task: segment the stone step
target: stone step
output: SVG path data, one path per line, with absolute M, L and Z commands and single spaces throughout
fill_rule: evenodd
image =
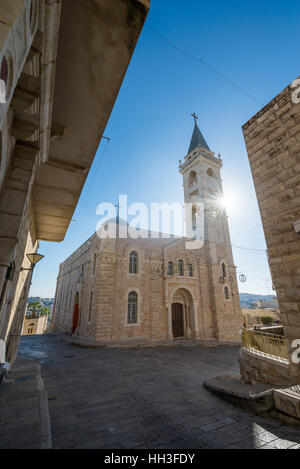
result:
M 17 86 L 14 92 L 14 95 L 12 99 L 11 104 L 14 109 L 18 111 L 23 111 L 33 104 L 36 99 L 40 97 L 41 91 L 41 79 L 23 72 L 20 76 Z
M 40 126 L 40 115 L 31 115 L 25 112 L 16 111 L 15 114 L 13 124 L 11 130 L 11 135 L 21 140 L 27 140 L 32 137 L 35 132 Z
M 216 376 L 206 380 L 203 384 L 206 389 L 224 399 L 256 415 L 261 415 L 276 418 L 282 422 L 300 426 L 300 392 L 292 388 L 283 389 L 275 388 L 270 385 L 262 383 L 258 383 L 254 385 L 247 384 L 243 384 L 239 375 L 223 375 Z
M 35 160 L 36 157 L 39 151 L 39 146 L 38 142 L 31 142 L 20 140 L 18 140 L 15 146 L 14 153 L 14 157 L 26 158 Z

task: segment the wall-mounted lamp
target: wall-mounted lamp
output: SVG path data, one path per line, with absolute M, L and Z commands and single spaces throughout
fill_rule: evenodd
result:
M 29 260 L 31 264 L 31 268 L 25 268 L 21 267 L 21 271 L 27 270 L 32 272 L 35 266 L 44 256 L 40 254 L 34 253 L 29 253 L 31 254 L 26 254 L 26 256 Z

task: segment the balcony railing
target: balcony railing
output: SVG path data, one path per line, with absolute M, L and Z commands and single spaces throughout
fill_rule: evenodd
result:
M 258 331 L 246 329 L 244 328 L 242 331 L 242 344 L 244 348 L 254 353 L 271 358 L 284 363 L 290 363 L 287 344 L 285 337 L 283 336 Z

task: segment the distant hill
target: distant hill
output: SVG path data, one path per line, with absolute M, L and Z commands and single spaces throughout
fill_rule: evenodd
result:
M 50 298 L 34 297 L 29 297 L 28 299 L 28 303 L 41 302 L 45 305 L 53 305 L 54 303 L 54 298 Z
M 252 302 L 258 303 L 258 300 L 267 301 L 272 301 L 275 296 L 276 298 L 276 295 L 264 295 L 256 294 L 244 293 L 240 293 L 240 298 L 241 306 L 248 307 L 250 307 Z

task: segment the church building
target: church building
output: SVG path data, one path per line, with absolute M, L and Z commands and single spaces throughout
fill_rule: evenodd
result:
M 200 249 L 187 249 L 187 238 L 164 237 L 135 239 L 118 237 L 101 239 L 96 233 L 61 264 L 58 277 L 52 327 L 54 331 L 63 331 L 71 335 L 74 343 L 85 345 L 136 344 L 172 342 L 178 338 L 239 342 L 242 325 L 242 320 L 236 274 L 232 253 L 226 210 L 215 202 L 222 198 L 221 168 L 222 160 L 211 151 L 198 127 L 195 116 L 195 125 L 188 153 L 183 162 L 180 161 L 179 171 L 183 178 L 184 196 L 185 203 L 195 204 L 195 213 L 199 202 L 204 204 L 204 243 Z M 123 221 L 117 217 L 114 221 L 118 227 Z

